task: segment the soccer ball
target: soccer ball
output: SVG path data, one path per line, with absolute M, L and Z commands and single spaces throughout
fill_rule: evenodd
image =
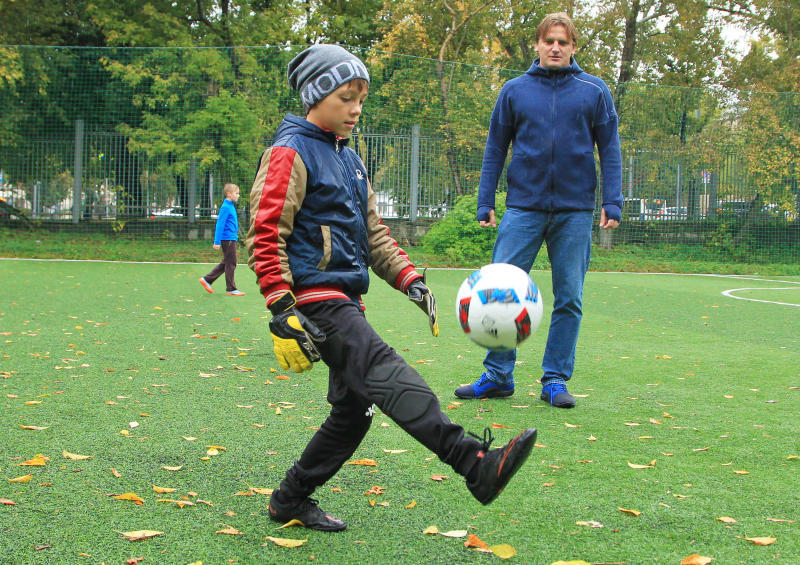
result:
M 493 263 L 485 266 L 471 274 L 462 284 L 458 292 L 456 303 L 456 314 L 464 333 L 477 344 L 494 351 L 508 351 L 514 349 L 536 331 L 541 321 L 543 312 L 542 297 L 536 285 L 527 273 L 515 266 L 503 263 Z

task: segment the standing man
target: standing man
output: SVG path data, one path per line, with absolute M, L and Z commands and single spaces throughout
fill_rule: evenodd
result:
M 491 118 L 479 185 L 477 218 L 481 227 L 496 227 L 495 195 L 509 146 L 513 141 L 513 155 L 507 173 L 506 212 L 502 218 L 493 251 L 493 262 L 511 263 L 529 272 L 544 241 L 552 267 L 553 309 L 547 343 L 542 362 L 541 398 L 556 407 L 571 408 L 576 402 L 565 386 L 572 375 L 582 310 L 583 285 L 589 262 L 597 177 L 593 147 L 598 149 L 602 175 L 602 209 L 598 226 L 603 229 L 616 229 L 621 217 L 621 158 L 617 116 L 609 89 L 601 79 L 584 72 L 573 58 L 576 48 L 577 31 L 567 13 L 552 13 L 544 18 L 535 31 L 536 50 L 539 56 L 525 74 L 506 82 L 500 93 Z M 514 389 L 513 373 L 517 351 L 489 352 L 484 361 L 485 371 L 475 382 L 458 388 L 455 393 L 458 398 L 476 399 L 512 396 Z

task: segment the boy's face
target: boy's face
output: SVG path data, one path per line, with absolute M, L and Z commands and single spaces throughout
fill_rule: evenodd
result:
M 239 201 L 238 200 L 240 196 L 240 191 L 238 187 L 231 192 L 227 195 L 228 199 L 235 203 Z
M 361 114 L 364 101 L 368 94 L 368 83 L 357 79 L 341 86 L 330 94 L 309 110 L 306 119 L 310 122 L 325 130 L 331 131 L 341 138 L 350 138 Z
M 575 45 L 567 29 L 564 25 L 558 24 L 550 27 L 540 38 L 535 47 L 540 59 L 539 64 L 541 67 L 554 70 L 566 67 L 570 64 L 570 60 L 575 52 Z

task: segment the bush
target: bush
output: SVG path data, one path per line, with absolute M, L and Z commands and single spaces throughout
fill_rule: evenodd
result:
M 482 265 L 491 262 L 492 250 L 497 233 L 497 229 L 489 229 L 481 227 L 476 220 L 477 194 L 467 194 L 459 197 L 454 206 L 445 217 L 431 227 L 422 239 L 421 246 L 424 251 L 445 258 L 451 263 L 465 265 Z M 498 225 L 505 210 L 505 204 L 499 201 L 495 210 Z

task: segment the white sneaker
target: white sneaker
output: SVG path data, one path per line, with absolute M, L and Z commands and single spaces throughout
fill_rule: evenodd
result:
M 213 294 L 213 290 L 210 284 L 206 281 L 204 277 L 198 278 L 200 283 L 206 291 Z
M 245 293 L 237 289 L 234 290 L 225 292 L 227 295 L 236 296 L 243 296 L 246 294 Z

